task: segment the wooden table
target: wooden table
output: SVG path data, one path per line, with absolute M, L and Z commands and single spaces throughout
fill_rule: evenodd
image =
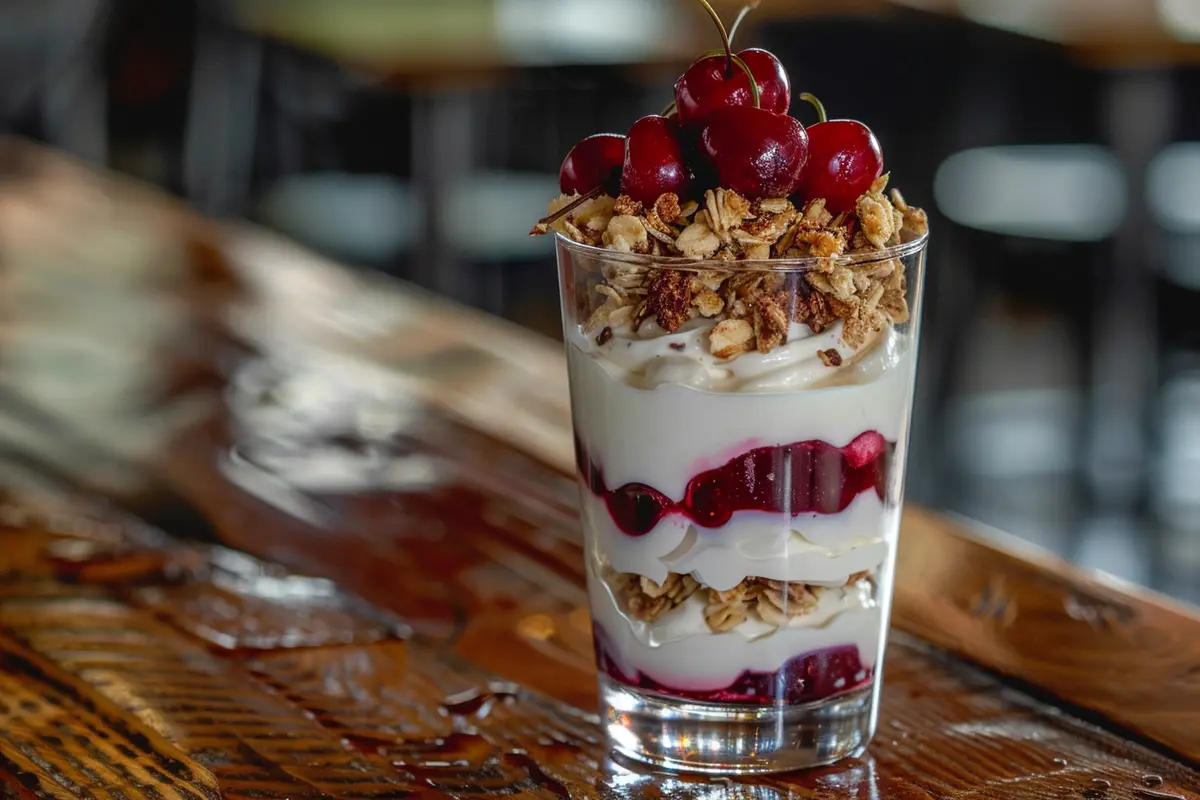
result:
M 880 731 L 867 755 L 810 773 L 735 781 L 652 773 L 608 756 L 593 709 L 596 697 L 571 470 L 571 442 L 563 364 L 556 344 L 393 283 L 355 276 L 259 231 L 212 227 L 152 193 L 77 169 L 43 152 L 5 141 L 0 152 L 0 256 L 11 315 L 36 329 L 57 305 L 91 302 L 116 280 L 96 277 L 109 259 L 36 232 L 75 230 L 96 211 L 78 199 L 102 191 L 110 217 L 185 243 L 174 277 L 121 282 L 135 300 L 187 299 L 174 306 L 188 333 L 144 363 L 149 389 L 123 406 L 132 422 L 187 405 L 138 453 L 100 445 L 105 429 L 58 405 L 59 426 L 42 432 L 43 449 L 12 445 L 0 452 L 14 486 L 0 512 L 0 797 L 195 798 L 619 797 L 822 798 L 1200 798 L 1200 619 L 1195 610 L 1080 572 L 1035 550 L 973 534 L 956 522 L 910 507 L 904 521 L 892 645 L 888 650 Z M 28 269 L 49 270 L 60 260 L 94 261 L 96 286 L 45 293 L 34 315 L 18 289 Z M 32 430 L 47 421 L 14 397 L 11 325 L 2 329 L 0 409 Z

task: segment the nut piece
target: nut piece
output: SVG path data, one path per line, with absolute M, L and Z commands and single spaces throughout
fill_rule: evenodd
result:
M 786 342 L 789 323 L 789 315 L 784 304 L 788 296 L 782 292 L 761 295 L 755 300 L 752 310 L 753 328 L 757 343 L 758 352 L 765 354 Z
M 749 322 L 743 319 L 730 319 L 719 322 L 710 333 L 710 349 L 713 355 L 721 359 L 731 359 L 751 349 L 754 336 L 754 330 Z
M 721 240 L 704 221 L 694 222 L 684 229 L 675 242 L 675 246 L 685 257 L 699 259 L 711 257 L 721 245 Z
M 654 205 L 652 212 L 660 219 L 664 222 L 670 224 L 677 224 L 684 220 L 678 196 L 674 193 L 667 192 L 659 196 Z
M 689 317 L 688 311 L 691 304 L 691 279 L 689 273 L 675 270 L 659 270 L 651 277 L 645 304 L 639 316 L 639 321 L 653 315 L 660 326 L 668 332 L 675 332 Z
M 622 194 L 614 202 L 612 213 L 614 215 L 626 215 L 635 216 L 641 214 L 643 210 L 643 206 L 641 202 L 636 201 L 626 195 Z
M 840 367 L 843 362 L 841 355 L 836 349 L 831 348 L 826 350 L 819 350 L 818 354 L 825 366 L 830 367 Z
M 675 222 L 679 212 L 678 197 L 672 193 L 666 193 L 660 196 L 653 207 L 645 211 L 645 221 L 650 234 L 663 243 L 674 249 L 674 243 L 680 232 L 670 224 Z
M 793 312 L 793 320 L 807 325 L 814 334 L 819 334 L 836 321 L 836 317 L 826 296 L 820 292 L 814 290 L 809 292 L 807 297 L 798 297 Z

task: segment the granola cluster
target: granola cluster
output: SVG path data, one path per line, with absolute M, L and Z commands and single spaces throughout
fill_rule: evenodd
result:
M 705 603 L 704 616 L 709 629 L 715 633 L 723 633 L 752 618 L 781 627 L 790 620 L 813 611 L 826 587 L 751 577 L 729 590 L 719 591 L 701 585 L 689 575 L 671 573 L 661 585 L 643 576 L 626 573 L 614 576 L 614 585 L 629 615 L 638 620 L 653 622 L 701 590 Z M 852 585 L 869 578 L 869 573 L 861 572 L 851 576 L 846 585 Z
M 843 323 L 842 340 L 851 347 L 861 346 L 886 325 L 904 323 L 908 318 L 904 267 L 899 260 L 841 259 L 845 255 L 876 252 L 921 237 L 928 227 L 925 211 L 908 205 L 896 189 L 885 195 L 888 176 L 884 175 L 858 200 L 855 214 L 830 214 L 823 199 L 814 199 L 798 209 L 787 197 L 752 201 L 727 188 L 706 191 L 703 207 L 693 201 L 681 205 L 676 194 L 662 194 L 651 208 L 627 198 L 600 196 L 581 204 L 549 226 L 573 241 L 621 252 L 699 260 L 736 261 L 782 258 L 817 258 L 816 267 L 805 274 L 740 270 L 653 270 L 615 260 L 603 265 L 603 280 L 595 287 L 603 298 L 586 323 L 587 332 L 629 324 L 636 328 L 649 318 L 670 333 L 697 316 L 717 321 L 710 334 L 711 353 L 726 360 L 753 350 L 766 353 L 786 342 L 789 323 L 798 321 L 818 334 L 840 319 Z M 552 215 L 577 199 L 564 195 L 550 205 Z

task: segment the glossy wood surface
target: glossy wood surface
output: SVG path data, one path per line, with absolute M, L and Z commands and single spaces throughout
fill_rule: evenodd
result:
M 37 461 L 0 450 L 0 465 L 29 480 L 0 509 L 0 797 L 376 797 L 517 795 L 530 797 L 1129 798 L 1200 797 L 1200 713 L 1194 664 L 1200 624 L 1192 610 L 1096 580 L 1042 555 L 984 541 L 944 518 L 912 509 L 905 518 L 893 642 L 889 649 L 879 735 L 867 755 L 814 773 L 732 782 L 658 775 L 609 759 L 600 735 L 570 465 L 570 431 L 561 359 L 555 344 L 399 287 L 359 278 L 254 231 L 216 230 L 144 194 L 104 181 L 105 196 L 129 213 L 148 206 L 175 219 L 172 229 L 220 246 L 230 277 L 211 310 L 190 314 L 199 366 L 182 370 L 165 355 L 152 409 L 187 400 L 193 409 L 140 453 L 116 453 L 73 439 L 66 409 Z M 13 246 L 13 197 L 31 198 L 32 183 L 0 198 L 0 248 Z M 183 285 L 217 273 L 210 248 L 194 248 Z M 98 179 L 19 147 L 29 164 L 53 165 L 56 182 Z M 171 529 L 169 535 L 95 499 L 102 495 Z M 35 207 L 43 223 L 63 209 L 44 197 Z M 23 264 L 17 251 L 0 249 L 4 267 Z M 130 402 L 125 413 L 136 423 L 147 406 Z M 0 392 L 3 415 L 19 412 Z

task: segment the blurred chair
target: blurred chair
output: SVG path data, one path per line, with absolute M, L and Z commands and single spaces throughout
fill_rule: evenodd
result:
M 235 28 L 230 21 L 234 0 L 212 0 L 200 4 L 197 17 L 194 63 L 184 140 L 183 169 L 184 191 L 192 203 L 209 215 L 226 216 L 244 212 L 250 195 L 262 85 L 264 41 Z
M 0 128 L 39 135 L 50 143 L 92 163 L 105 163 L 107 153 L 107 99 L 104 57 L 105 36 L 112 5 L 108 0 L 5 0 L 0 3 L 0 76 Z

